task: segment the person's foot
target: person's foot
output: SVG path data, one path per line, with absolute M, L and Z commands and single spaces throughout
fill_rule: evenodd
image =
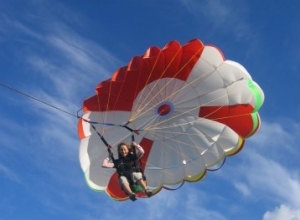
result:
M 145 192 L 145 194 L 149 197 L 153 196 L 152 195 L 152 191 L 150 189 L 146 189 Z
M 129 199 L 132 201 L 136 201 L 137 199 L 135 194 L 133 193 L 129 195 Z

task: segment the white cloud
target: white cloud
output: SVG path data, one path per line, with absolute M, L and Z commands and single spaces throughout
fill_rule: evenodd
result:
M 31 51 L 27 56 L 27 60 L 30 65 L 35 70 L 35 74 L 41 77 L 41 72 L 43 77 L 48 80 L 50 79 L 50 83 L 55 89 L 58 96 L 68 98 L 76 97 L 76 95 L 81 94 L 89 89 L 91 95 L 93 95 L 93 91 L 98 82 L 108 78 L 117 69 L 121 62 L 102 47 L 88 40 L 81 37 L 77 34 L 71 31 L 66 26 L 56 26 L 56 28 L 50 35 L 46 34 L 41 42 L 41 46 L 48 52 L 43 54 L 38 51 Z
M 57 204 L 58 196 L 67 208 L 76 202 L 76 198 L 85 196 L 87 201 L 83 206 L 89 210 L 94 209 L 94 214 L 85 217 L 93 220 L 92 216 L 96 213 L 100 213 L 99 204 L 95 205 L 95 201 L 91 202 L 88 195 L 92 194 L 84 181 L 84 176 L 80 171 L 78 159 L 77 119 L 43 104 L 19 96 L 11 108 L 12 114 L 16 108 L 19 113 L 3 119 L 0 128 L 4 130 L 0 144 L 6 145 L 9 156 L 13 149 L 16 156 L 23 155 L 15 159 L 21 158 L 25 172 L 14 173 L 11 167 L 13 163 L 11 159 L 0 164 L 0 173 L 9 181 L 22 182 L 24 191 L 36 198 L 50 210 L 57 210 L 61 213 L 68 212 L 72 215 L 77 212 L 78 216 L 84 215 L 80 211 L 69 211 Z M 109 77 L 121 62 L 104 48 L 81 36 L 55 21 L 56 25 L 47 26 L 56 28 L 40 31 L 20 21 L 14 20 L 7 20 L 7 25 L 12 24 L 11 29 L 23 36 L 28 36 L 37 40 L 30 42 L 35 45 L 24 50 L 20 49 L 17 56 L 26 62 L 25 68 L 29 70 L 30 75 L 25 75 L 24 69 L 17 79 L 27 89 L 17 88 L 45 102 L 74 114 L 81 106 L 83 99 L 93 95 L 96 85 L 101 81 Z M 73 195 L 64 192 L 65 187 L 77 190 Z M 110 199 L 104 194 L 100 195 L 106 201 Z M 9 116 L 8 110 L 4 112 Z M 98 203 L 99 195 L 96 195 Z M 20 121 L 25 124 L 20 125 Z M 89 190 L 86 196 L 86 190 Z
M 192 187 L 191 183 L 186 183 L 186 186 L 184 186 L 178 190 L 173 191 L 169 191 L 164 189 L 160 191 L 158 195 L 156 195 L 152 198 L 144 200 L 140 199 L 144 208 L 139 215 L 145 219 L 164 219 L 168 220 L 177 219 L 185 219 L 189 220 L 198 219 L 204 219 L 211 220 L 209 219 L 220 220 L 226 220 L 228 219 L 216 210 L 212 208 L 208 204 L 210 200 L 213 200 L 211 195 L 207 195 L 207 193 L 193 187 Z M 143 215 L 146 209 L 147 216 Z M 197 183 L 199 187 L 201 186 L 201 183 Z
M 261 130 L 247 141 L 243 150 L 232 158 L 228 158 L 225 168 L 216 173 L 220 177 L 227 180 L 230 176 L 230 181 L 238 192 L 243 196 L 240 201 L 248 203 L 256 202 L 260 204 L 259 208 L 262 213 L 266 213 L 264 220 L 275 219 L 274 214 L 284 213 L 285 210 L 289 210 L 292 213 L 296 213 L 300 208 L 300 179 L 298 143 L 298 126 L 289 122 L 290 132 L 283 128 L 283 124 L 264 121 Z M 278 206 L 281 204 L 286 204 L 275 211 L 266 212 L 270 206 Z M 275 218 L 282 220 L 288 218 Z M 294 207 L 292 208 L 285 208 L 287 207 Z
M 212 200 L 213 195 L 208 195 L 204 192 L 202 192 L 198 190 L 188 189 L 190 190 L 185 190 L 185 192 L 188 196 L 188 199 L 184 205 L 184 210 L 185 216 L 181 215 L 181 219 L 187 219 L 191 220 L 196 219 L 203 219 L 208 220 L 212 219 L 217 220 L 226 220 L 228 219 L 219 212 L 213 208 L 209 207 L 207 207 L 206 203 L 208 203 L 208 200 Z
M 87 87 L 92 94 L 97 83 L 106 79 L 123 63 L 103 47 L 84 37 L 73 31 L 66 21 L 70 17 L 74 20 L 76 16 L 81 16 L 69 10 L 59 3 L 51 3 L 51 7 L 48 10 L 46 1 L 33 1 L 28 4 L 40 9 L 31 14 L 27 14 L 22 17 L 16 16 L 11 16 L 10 13 L 0 13 L 0 26 L 4 28 L 6 39 L 10 39 L 16 41 L 16 47 L 14 53 L 21 62 L 26 61 L 23 71 L 17 75 L 19 77 L 23 74 L 35 81 L 47 80 L 47 83 L 43 82 L 37 86 L 50 89 L 55 88 L 56 97 L 64 97 L 69 99 L 73 98 L 77 95 L 87 91 Z M 57 16 L 53 14 L 56 10 L 65 12 Z M 36 20 L 40 21 L 40 25 L 36 25 Z M 28 63 L 31 68 L 27 73 Z M 8 11 L 13 10 L 8 7 Z M 30 85 L 25 86 L 30 87 Z
M 12 170 L 0 163 L 0 173 L 1 173 L 6 177 L 12 181 L 20 184 L 21 182 L 17 175 L 16 174 L 16 173 L 12 171 Z
M 10 18 L 8 15 L 4 14 L 0 14 L 1 22 L 0 30 L 1 30 L 6 33 L 10 31 L 13 32 L 18 31 L 16 32 L 21 32 L 27 35 L 28 36 L 41 40 L 42 40 L 42 36 L 39 33 L 32 30 L 28 27 L 19 21 L 13 18 Z
M 294 157 L 300 153 L 297 153 L 297 138 L 298 140 L 297 130 L 286 131 L 281 124 L 272 122 L 272 123 L 263 120 L 261 130 L 247 141 L 243 150 L 238 157 L 242 157 L 242 161 L 239 161 L 239 166 L 234 170 L 238 173 L 237 178 L 246 179 L 246 182 L 235 181 L 236 183 L 235 187 L 242 191 L 248 189 L 255 192 L 254 189 L 274 195 L 280 200 L 284 200 L 288 203 L 300 207 L 300 193 L 299 162 L 298 157 Z M 297 128 L 298 126 L 290 123 L 289 127 Z
M 210 30 L 213 31 L 221 32 L 228 34 L 232 34 L 237 38 L 235 39 L 247 38 L 252 28 L 247 21 L 248 9 L 247 5 L 245 5 L 245 1 L 238 2 L 234 2 L 234 5 L 227 2 L 219 0 L 213 1 L 208 1 L 186 0 L 181 0 L 182 4 L 192 13 L 199 18 L 203 17 L 206 21 L 206 23 L 211 23 Z M 236 10 L 237 7 L 240 10 Z
M 299 202 L 300 194 L 300 183 L 299 179 L 297 175 L 297 171 L 292 168 L 285 168 L 275 161 L 274 161 L 255 152 L 248 152 L 248 164 L 244 164 L 242 173 L 246 174 L 247 181 L 251 188 L 258 193 L 265 193 L 268 195 L 272 196 L 272 199 L 286 202 L 300 207 L 300 200 Z
M 288 153 L 295 153 L 295 149 L 294 145 L 297 141 L 299 139 L 298 135 L 299 129 L 298 131 L 299 126 L 294 122 L 287 119 L 277 122 L 273 122 L 277 119 L 274 119 L 272 122 L 262 121 L 262 124 L 260 130 L 254 137 L 249 140 L 254 143 L 256 146 L 260 148 L 259 151 L 274 153 L 277 153 L 282 150 L 284 151 L 288 151 Z M 282 126 L 288 124 L 289 129 Z M 269 150 L 271 147 L 272 151 Z
M 246 186 L 248 185 L 240 182 L 235 182 L 237 183 L 234 183 L 235 188 L 242 193 L 243 196 L 247 196 L 251 195 L 251 192 L 248 186 Z
M 281 205 L 280 207 L 275 208 L 275 210 L 266 212 L 263 217 L 263 220 L 300 220 L 300 209 L 294 209 L 290 207 L 285 205 Z

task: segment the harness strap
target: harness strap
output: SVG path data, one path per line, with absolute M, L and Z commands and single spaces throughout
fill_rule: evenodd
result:
M 90 123 L 91 126 L 97 134 L 107 148 L 108 154 L 109 152 L 109 156 L 112 160 L 114 164 L 115 160 L 112 152 L 111 151 L 111 145 L 109 145 L 105 138 L 99 133 L 94 125 L 95 124 L 89 121 L 85 120 L 83 120 L 85 121 L 89 123 Z

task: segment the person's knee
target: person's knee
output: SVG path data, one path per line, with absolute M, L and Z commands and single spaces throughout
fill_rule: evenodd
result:
M 119 184 L 122 188 L 124 184 L 129 184 L 128 179 L 124 176 L 120 176 L 119 180 Z
M 142 173 L 138 172 L 135 172 L 131 175 L 133 176 L 133 180 L 136 181 L 142 180 Z

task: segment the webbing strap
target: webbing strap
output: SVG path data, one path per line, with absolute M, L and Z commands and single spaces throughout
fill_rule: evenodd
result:
M 128 130 L 133 133 L 139 134 L 138 130 L 134 130 L 126 125 L 129 123 L 127 123 L 124 125 L 115 124 L 111 123 L 104 123 L 92 121 L 87 120 L 83 118 L 82 119 L 82 120 L 90 124 L 91 126 L 95 131 L 105 145 L 105 146 L 109 148 L 111 147 L 102 135 L 99 133 L 94 125 L 97 124 L 99 124 L 107 126 L 117 126 L 126 128 Z M 132 133 L 132 137 L 131 138 L 133 142 L 134 140 L 134 136 Z
M 91 126 L 95 131 L 105 145 L 106 147 L 110 148 L 110 146 L 102 135 L 98 132 L 96 128 L 93 124 L 89 122 Z
M 133 132 L 134 133 L 138 134 L 140 133 L 136 130 L 134 130 L 126 125 L 128 125 L 128 123 L 127 123 L 124 125 L 119 125 L 111 123 L 103 123 L 92 121 L 87 120 L 83 118 L 82 119 L 82 120 L 90 124 L 91 126 L 97 134 L 101 140 L 107 148 L 109 155 L 113 161 L 115 160 L 111 151 L 111 146 L 106 140 L 103 135 L 100 134 L 97 130 L 95 126 L 95 124 L 99 124 L 109 126 L 118 126 L 123 127 L 132 132 L 132 135 L 131 138 L 133 142 L 135 139 Z M 136 157 L 136 153 L 134 148 L 134 154 Z

